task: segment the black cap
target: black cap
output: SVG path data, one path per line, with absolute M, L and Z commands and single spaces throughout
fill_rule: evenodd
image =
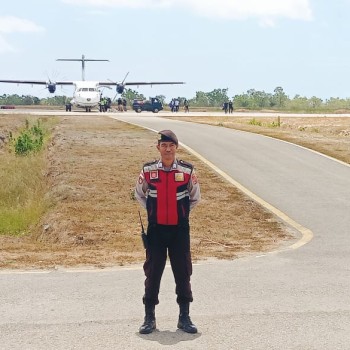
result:
M 178 140 L 176 135 L 170 130 L 163 130 L 159 132 L 158 133 L 159 135 L 158 142 L 164 141 L 162 142 L 172 142 L 176 144 L 177 147 L 178 145 Z

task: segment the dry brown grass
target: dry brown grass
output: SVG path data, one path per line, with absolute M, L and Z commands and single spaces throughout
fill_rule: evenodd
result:
M 61 119 L 53 131 L 53 137 L 48 151 L 46 176 L 50 189 L 48 195 L 54 204 L 36 227 L 32 227 L 29 235 L 16 237 L 0 236 L 0 268 L 52 268 L 56 266 L 72 266 L 91 265 L 101 267 L 143 262 L 144 254 L 140 237 L 140 225 L 138 219 L 139 204 L 133 199 L 132 192 L 142 164 L 159 156 L 155 147 L 156 139 L 154 133 L 101 116 L 69 116 Z M 248 254 L 273 250 L 294 238 L 289 230 L 272 215 L 181 148 L 177 155 L 195 164 L 200 181 L 203 199 L 191 215 L 192 254 L 195 260 L 215 257 L 229 259 Z M 310 132 L 318 144 L 332 144 L 334 153 L 343 153 L 343 138 L 349 141 L 349 136 L 343 136 L 335 131 L 334 142 L 332 134 L 320 137 L 320 132 Z M 0 120 L 0 136 L 19 126 L 25 117 L 1 115 Z M 307 131 L 300 132 L 292 127 L 283 127 L 288 131 L 288 135 L 304 142 L 311 142 Z M 246 126 L 245 119 L 234 120 L 239 127 L 261 132 L 261 127 Z M 232 120 L 220 120 L 216 118 L 211 123 L 233 123 Z M 293 118 L 295 126 L 306 122 Z M 270 132 L 281 132 L 281 130 L 266 128 Z M 146 221 L 145 212 L 141 210 L 144 221 Z M 204 119 L 198 119 L 199 122 L 209 122 Z M 347 122 L 340 118 L 339 124 Z M 0 156 L 4 149 L 0 147 Z
M 176 119 L 225 127 L 245 131 L 257 133 L 287 141 L 312 149 L 350 164 L 350 118 L 344 117 L 280 117 L 280 127 L 272 127 L 272 123 L 277 123 L 278 117 L 260 117 L 255 120 L 262 122 L 262 126 L 248 124 L 255 118 L 247 116 L 248 117 L 234 117 L 230 116 L 214 117 L 200 116 L 202 117 L 180 117 Z

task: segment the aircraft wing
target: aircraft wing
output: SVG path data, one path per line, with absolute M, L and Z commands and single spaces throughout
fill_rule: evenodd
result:
M 125 85 L 137 85 L 135 86 L 144 85 L 165 85 L 182 84 L 186 84 L 183 82 L 126 82 Z
M 71 81 L 56 81 L 51 83 L 55 83 L 57 85 L 75 85 L 75 82 Z
M 127 82 L 123 83 L 117 82 L 106 81 L 104 82 L 99 82 L 98 84 L 102 86 L 115 86 L 121 84 L 125 86 L 130 86 L 135 85 L 133 86 L 150 85 L 166 85 L 181 84 L 185 84 L 185 82 Z
M 55 81 L 33 80 L 6 80 L 0 79 L 0 83 L 26 84 L 33 85 L 46 85 L 50 84 L 63 85 L 73 85 L 76 83 L 72 81 Z M 100 86 L 116 86 L 120 84 L 124 85 L 125 86 L 131 86 L 152 85 L 168 85 L 181 84 L 185 84 L 185 82 L 126 82 L 124 83 L 108 81 L 102 81 L 97 83 Z
M 74 85 L 74 82 L 72 81 L 53 81 L 53 82 L 41 80 L 0 80 L 0 83 L 8 83 L 21 84 L 40 85 L 56 84 L 57 85 Z
M 0 80 L 1 83 L 10 83 L 25 84 L 46 85 L 47 83 L 46 81 L 30 80 Z

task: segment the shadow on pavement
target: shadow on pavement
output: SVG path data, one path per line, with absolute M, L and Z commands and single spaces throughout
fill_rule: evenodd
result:
M 164 345 L 174 345 L 180 342 L 183 342 L 192 341 L 200 337 L 201 333 L 192 334 L 186 333 L 181 330 L 177 329 L 176 331 L 171 331 L 167 330 L 163 331 L 159 331 L 157 328 L 155 331 L 150 334 L 148 334 L 144 335 L 137 332 L 136 335 L 145 340 L 158 342 L 159 344 Z

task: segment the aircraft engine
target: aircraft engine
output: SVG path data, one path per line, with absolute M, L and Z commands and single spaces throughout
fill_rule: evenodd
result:
M 122 94 L 124 90 L 125 86 L 122 84 L 117 84 L 116 86 L 116 90 L 118 94 Z
M 54 93 L 56 90 L 56 84 L 52 83 L 48 83 L 50 84 L 47 84 L 47 87 L 50 93 Z

